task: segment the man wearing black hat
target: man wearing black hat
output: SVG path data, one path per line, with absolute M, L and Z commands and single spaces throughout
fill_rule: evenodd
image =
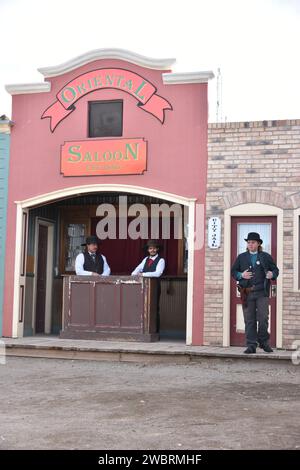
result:
M 130 275 L 138 275 L 140 274 L 145 277 L 160 277 L 165 269 L 165 260 L 159 256 L 160 243 L 154 240 L 148 240 L 146 246 L 149 256 L 145 257 L 139 265 L 135 269 Z
M 238 288 L 241 293 L 243 313 L 244 315 L 247 348 L 244 353 L 249 354 L 256 353 L 257 343 L 264 351 L 269 353 L 273 351 L 269 344 L 268 322 L 269 312 L 269 302 L 270 280 L 274 280 L 279 276 L 279 271 L 270 254 L 263 252 L 261 246 L 263 242 L 258 233 L 254 232 L 250 232 L 245 240 L 247 243 L 247 251 L 239 255 L 232 266 L 231 273 L 233 277 L 238 283 Z
M 106 259 L 102 254 L 97 254 L 99 239 L 95 236 L 90 236 L 86 238 L 86 243 L 82 245 L 85 246 L 86 244 L 86 251 L 77 255 L 75 263 L 75 267 L 76 275 L 87 275 L 100 276 L 98 275 L 106 276 L 110 275 L 111 271 Z
M 165 268 L 165 260 L 160 257 L 158 253 L 161 246 L 159 242 L 155 240 L 148 240 L 145 247 L 147 249 L 149 256 L 145 257 L 139 265 L 135 269 L 130 275 L 141 275 L 144 277 L 150 277 L 159 278 L 162 274 Z M 157 280 L 157 297 L 156 320 L 156 327 L 158 333 L 160 330 L 160 317 L 159 304 L 161 291 L 160 280 Z

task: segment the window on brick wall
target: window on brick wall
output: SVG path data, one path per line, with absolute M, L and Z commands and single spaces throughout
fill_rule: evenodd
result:
M 296 208 L 294 213 L 293 230 L 293 243 L 294 247 L 293 254 L 293 290 L 299 293 L 300 289 L 300 206 L 297 210 Z
M 123 100 L 113 100 L 111 101 L 105 101 L 89 102 L 89 137 L 101 137 L 122 136 L 123 118 Z

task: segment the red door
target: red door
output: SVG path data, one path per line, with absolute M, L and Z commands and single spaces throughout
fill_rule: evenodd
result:
M 262 249 L 271 254 L 275 262 L 277 257 L 277 221 L 276 217 L 232 217 L 231 228 L 231 266 L 239 253 L 246 251 L 246 243 L 244 240 L 247 236 L 249 232 L 258 232 L 263 242 Z M 230 344 L 233 346 L 245 346 L 245 333 L 241 299 L 237 289 L 235 280 L 231 278 L 230 329 Z M 270 304 L 270 315 L 269 320 L 270 342 L 272 346 L 276 346 L 276 291 L 275 282 L 272 281 Z

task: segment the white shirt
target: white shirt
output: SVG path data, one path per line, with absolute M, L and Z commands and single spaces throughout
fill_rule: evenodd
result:
M 92 272 L 84 270 L 84 262 L 85 262 L 83 253 L 81 253 L 77 255 L 75 263 L 75 267 L 76 275 L 92 275 Z M 105 255 L 101 255 L 103 260 L 103 271 L 102 276 L 109 276 L 111 271 L 106 259 Z
M 143 260 L 135 269 L 131 274 L 132 275 L 137 275 L 141 273 L 142 273 L 142 276 L 147 277 L 160 277 L 162 274 L 165 268 L 165 261 L 162 257 L 157 264 L 156 269 L 156 270 L 152 272 L 146 272 L 144 273 L 142 272 L 144 268 L 146 261 L 148 258 L 148 256 L 143 259 Z M 157 254 L 153 257 L 149 257 L 153 260 L 157 259 Z

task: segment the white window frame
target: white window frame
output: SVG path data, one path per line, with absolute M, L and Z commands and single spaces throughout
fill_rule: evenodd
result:
M 299 287 L 300 281 L 300 246 L 299 248 L 300 242 L 300 208 L 294 210 L 294 225 L 293 230 L 294 260 L 294 274 L 293 278 L 294 280 L 293 291 L 296 292 L 300 292 L 300 285 Z

